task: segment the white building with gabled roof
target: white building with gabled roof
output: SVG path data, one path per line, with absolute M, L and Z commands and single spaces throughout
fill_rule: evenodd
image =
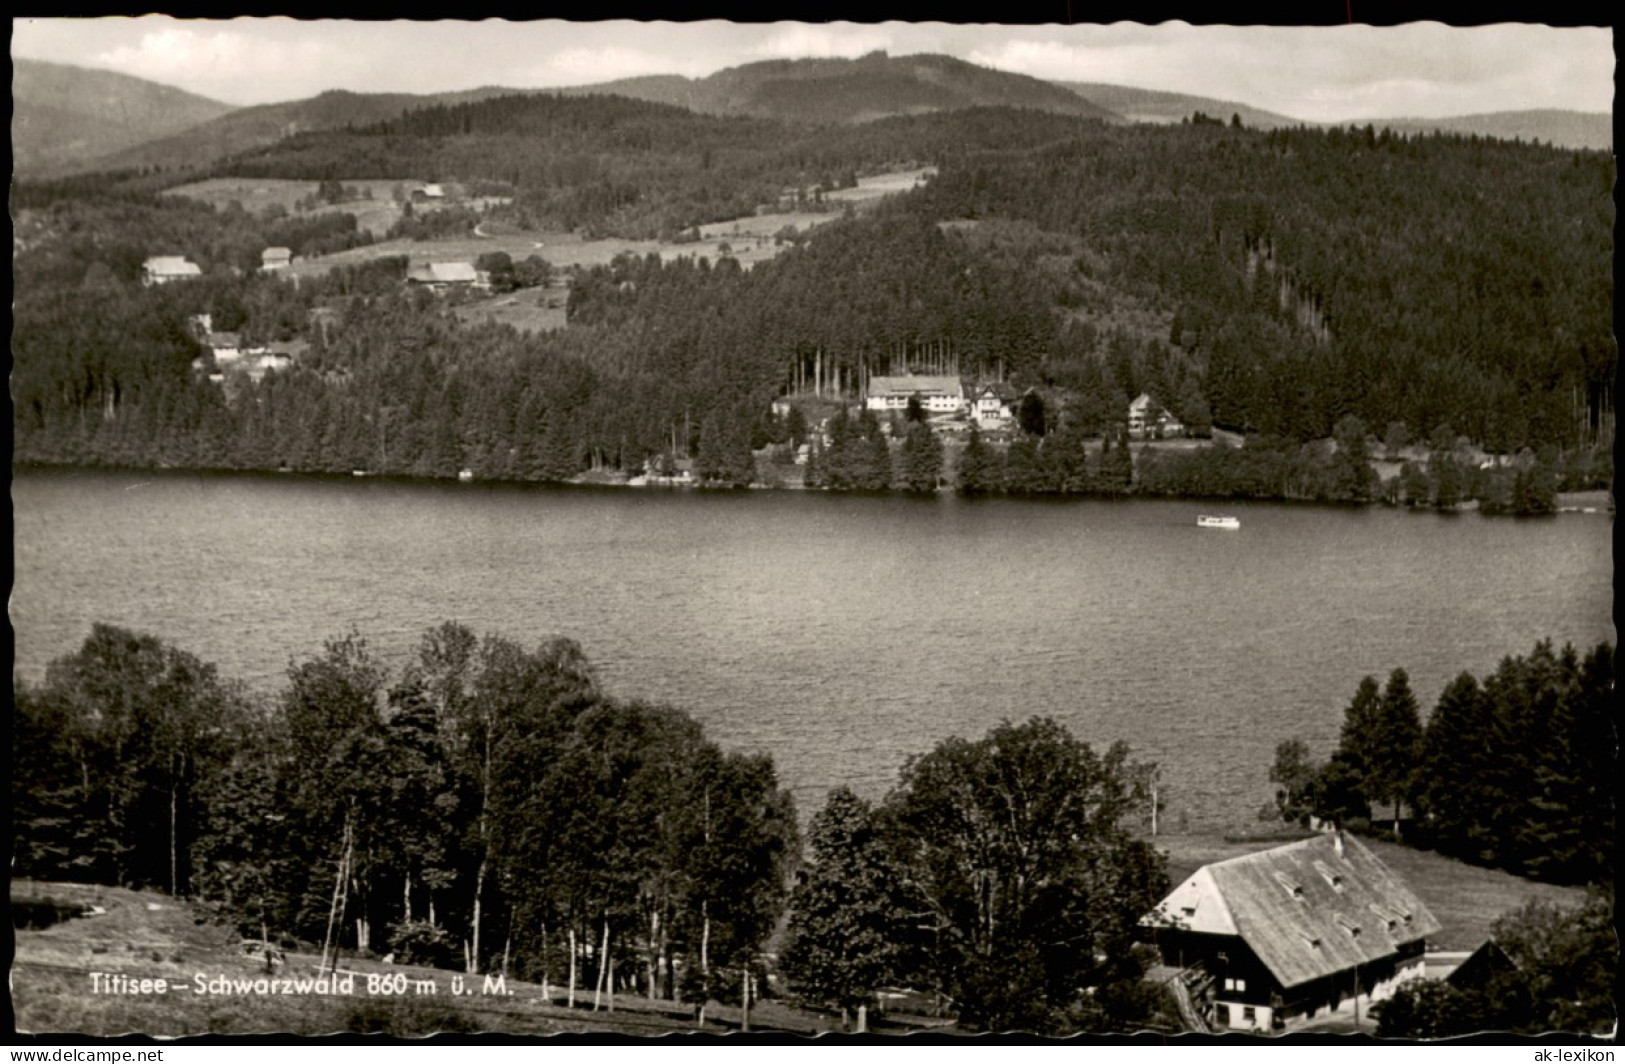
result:
M 917 396 L 923 409 L 928 413 L 947 414 L 962 412 L 965 405 L 964 390 L 960 378 L 953 376 L 904 375 L 870 377 L 865 404 L 868 410 L 879 412 L 906 410 L 910 396 Z
M 158 256 L 145 259 L 142 270 L 142 283 L 147 286 L 200 277 L 202 272 L 200 267 L 183 256 Z

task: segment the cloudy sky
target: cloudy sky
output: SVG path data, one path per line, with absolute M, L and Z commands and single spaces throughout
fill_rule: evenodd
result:
M 532 88 L 586 84 L 659 72 L 702 76 L 728 66 L 770 58 L 853 57 L 880 48 L 896 55 L 938 51 L 998 69 L 1049 79 L 1105 82 L 1218 97 L 1313 121 L 1374 117 L 1430 117 L 1534 108 L 1612 111 L 1614 65 L 1611 29 L 1508 25 L 1452 27 L 1430 22 L 1399 26 L 1273 27 L 1192 26 L 1185 23 L 1023 26 L 924 23 L 536 22 L 392 22 L 304 21 L 276 18 L 205 21 L 148 16 L 82 19 L 22 18 L 13 20 L 12 55 L 109 69 L 161 82 L 232 104 L 253 104 L 306 97 L 325 90 L 437 92 L 491 85 Z

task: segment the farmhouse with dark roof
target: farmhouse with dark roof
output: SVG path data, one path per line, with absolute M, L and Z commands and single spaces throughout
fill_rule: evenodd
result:
M 1365 1016 L 1371 1004 L 1388 998 L 1400 983 L 1423 976 L 1425 938 L 1441 928 L 1414 893 L 1360 841 L 1337 832 L 1203 866 L 1140 921 L 1168 965 L 1182 970 L 1181 986 L 1197 1016 L 1214 1029 L 1276 1031 L 1323 1012 L 1352 1009 Z

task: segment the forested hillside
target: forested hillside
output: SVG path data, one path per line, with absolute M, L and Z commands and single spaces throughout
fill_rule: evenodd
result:
M 1078 234 L 1103 258 L 1106 272 L 1122 284 L 1153 290 L 1176 311 L 1170 339 L 1203 365 L 1204 390 L 1216 424 L 1303 439 L 1327 434 L 1340 415 L 1353 412 L 1375 428 L 1397 418 L 1422 434 L 1445 422 L 1495 451 L 1581 440 L 1610 402 L 1618 350 L 1612 337 L 1612 161 L 1604 156 L 1456 138 L 1404 139 L 1365 132 L 1245 131 L 1206 125 L 1177 130 L 1133 129 L 1090 132 L 1041 151 L 953 162 L 910 205 L 925 217 L 1018 217 L 1051 231 Z
M 356 129 L 301 135 L 219 164 L 218 174 L 306 179 L 341 179 L 362 176 L 482 182 L 517 196 L 511 217 L 523 225 L 578 228 L 633 238 L 672 237 L 692 226 L 750 215 L 761 204 L 852 184 L 857 171 L 945 156 L 969 144 L 978 148 L 1025 147 L 1072 135 L 1087 122 L 1076 117 L 1025 112 L 1013 128 L 998 111 L 979 110 L 828 128 L 750 117 L 714 117 L 671 106 L 610 96 L 507 96 L 478 102 L 417 108 L 394 119 Z
M 980 66 L 948 55 L 932 54 L 893 56 L 879 50 L 855 59 L 815 58 L 764 61 L 732 67 L 698 79 L 664 76 L 633 78 L 563 90 L 566 95 L 610 94 L 681 106 L 706 114 L 743 115 L 799 122 L 834 123 L 868 121 L 883 117 L 991 106 L 1018 107 L 1121 122 L 1108 108 L 1041 79 Z
M 855 398 L 867 374 L 932 366 L 1034 389 L 1050 408 L 1028 433 L 1116 434 L 1128 401 L 1144 390 L 1191 425 L 1211 422 L 1287 448 L 1346 429 L 1395 439 L 1469 441 L 1503 454 L 1529 447 L 1546 462 L 1607 443 L 1617 351 L 1612 334 L 1612 160 L 1600 155 L 1451 137 L 1408 139 L 1366 131 L 1248 131 L 1205 121 L 1165 128 L 1113 127 L 1065 116 L 997 109 L 892 119 L 855 127 L 800 129 L 616 99 L 504 98 L 422 110 L 359 132 L 309 134 L 232 162 L 232 172 L 336 180 L 359 173 L 483 182 L 515 193 L 509 221 L 636 235 L 673 234 L 902 160 L 937 166 L 936 179 L 863 215 L 829 223 L 750 271 L 731 260 L 623 258 L 572 277 L 568 328 L 541 335 L 452 320 L 443 301 L 401 284 L 405 264 L 384 262 L 303 285 L 241 271 L 267 243 L 319 249 L 364 240 L 342 214 L 316 222 L 201 208 L 154 198 L 150 174 L 17 189 L 15 439 L 19 459 L 264 468 L 566 479 L 590 467 L 635 472 L 653 458 L 741 453 L 784 431 L 765 424 L 770 398 L 814 386 Z M 202 353 L 185 321 L 208 310 L 258 339 L 309 339 L 302 364 L 222 390 L 191 367 Z M 151 290 L 135 285 L 142 255 L 185 253 L 205 267 L 205 279 Z M 1177 491 L 1182 479 L 1163 468 L 1153 490 Z

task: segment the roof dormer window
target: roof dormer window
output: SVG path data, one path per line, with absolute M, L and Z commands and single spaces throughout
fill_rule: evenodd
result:
M 1345 890 L 1342 873 L 1332 870 L 1324 861 L 1315 861 L 1313 866 L 1316 870 L 1336 892 L 1341 893 Z
M 1276 872 L 1273 877 L 1291 897 L 1301 900 L 1304 898 L 1303 887 L 1282 872 Z
M 1357 938 L 1359 936 L 1361 929 L 1359 925 L 1353 922 L 1343 914 L 1339 913 L 1334 916 L 1334 921 L 1353 938 Z
M 1409 917 L 1400 913 L 1375 903 L 1371 903 L 1369 907 L 1385 924 L 1389 933 L 1397 930 L 1401 922 L 1408 922 Z

